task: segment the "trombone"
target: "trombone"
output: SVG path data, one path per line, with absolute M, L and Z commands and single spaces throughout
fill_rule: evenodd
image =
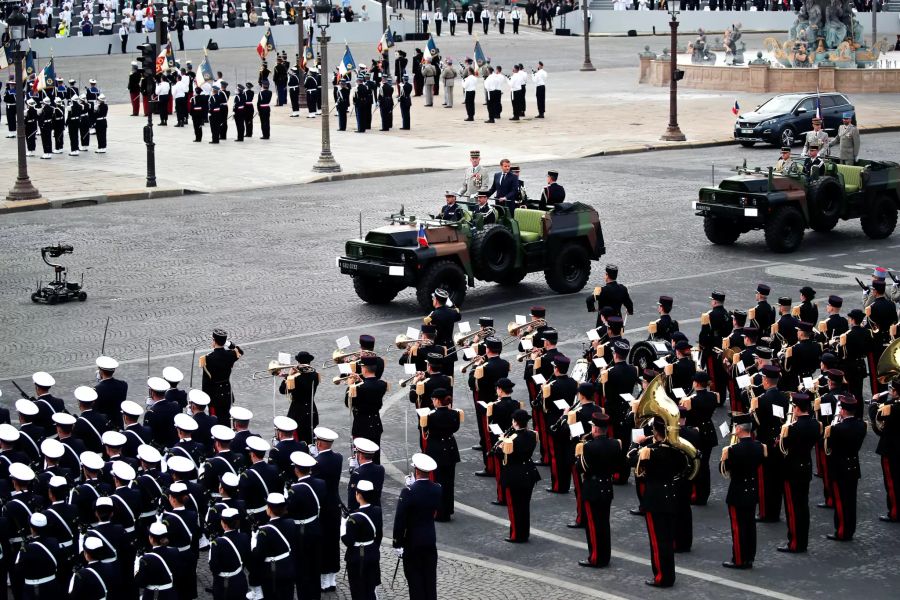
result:
M 415 380 L 425 374 L 424 372 L 418 371 L 410 377 L 406 379 L 399 382 L 399 386 L 402 388 L 405 388 Z
M 540 358 L 547 352 L 543 349 L 537 348 L 531 348 L 533 349 L 518 354 L 516 357 L 516 362 L 522 362 L 530 357 L 530 356 L 534 350 L 538 350 L 539 352 L 535 358 Z
M 465 334 L 459 333 L 453 337 L 454 343 L 459 347 L 466 347 L 471 345 L 477 341 L 480 341 L 495 334 L 496 330 L 492 327 L 483 327 L 476 331 Z
M 527 334 L 532 333 L 539 328 L 547 325 L 546 319 L 538 318 L 523 324 L 518 324 L 514 322 L 510 322 L 507 327 L 507 330 L 509 335 L 504 341 L 522 337 Z
M 360 377 L 357 373 L 351 372 L 349 373 L 343 374 L 333 378 L 331 382 L 335 385 L 339 385 L 345 383 L 351 384 L 360 379 Z
M 389 352 L 393 351 L 397 349 L 402 350 L 405 352 L 409 350 L 412 345 L 430 341 L 427 339 L 422 337 L 416 338 L 412 338 L 404 334 L 398 334 L 395 339 L 394 343 L 386 347 L 386 351 Z
M 473 359 L 461 367 L 460 372 L 463 373 L 467 372 L 469 368 L 483 364 L 487 359 L 487 355 L 476 355 Z
M 299 364 L 295 365 L 291 364 L 282 364 L 275 360 L 269 361 L 268 368 L 251 373 L 251 380 L 258 380 L 265 379 L 269 377 L 276 377 L 282 374 L 281 372 L 285 370 L 294 370 L 298 373 L 311 373 L 316 370 L 310 365 L 303 365 Z
M 327 360 L 322 363 L 322 368 L 332 368 L 343 363 L 350 363 L 355 362 L 364 357 L 371 356 L 378 356 L 375 352 L 368 350 L 359 350 L 354 352 L 346 353 L 341 350 L 335 350 L 332 355 L 331 359 Z

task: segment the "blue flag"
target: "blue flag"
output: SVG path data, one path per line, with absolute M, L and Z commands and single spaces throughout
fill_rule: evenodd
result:
M 356 64 L 352 56 L 349 46 L 346 46 L 345 52 L 340 66 L 339 67 L 339 71 L 341 75 L 346 75 L 347 73 L 356 69 Z
M 312 36 L 308 40 L 308 45 L 305 47 L 304 52 L 302 59 L 302 65 L 305 69 L 310 63 L 315 63 L 315 59 L 314 40 Z
M 56 84 L 56 75 L 53 57 L 51 57 L 48 64 L 42 71 L 36 84 L 36 88 L 38 91 L 55 88 Z
M 429 36 L 426 46 L 429 52 L 432 57 L 438 55 L 439 51 L 434 41 L 433 37 Z
M 25 59 L 25 67 L 23 75 L 24 79 L 22 80 L 27 80 L 29 76 L 35 73 L 35 68 L 33 55 L 32 51 L 29 46 L 29 48 L 26 52 Z
M 476 41 L 474 51 L 475 60 L 476 64 L 480 67 L 486 63 L 486 58 L 479 41 Z
M 258 44 L 257 49 L 258 54 L 261 59 L 265 59 L 271 51 L 277 50 L 276 49 L 275 41 L 270 29 L 267 28 L 267 30 Z
M 214 73 L 209 60 L 208 55 L 206 55 L 201 63 L 199 67 L 198 74 L 199 78 L 204 82 L 213 81 L 214 79 Z
M 5 69 L 8 65 L 13 64 L 13 58 L 12 43 L 11 39 L 7 39 L 3 44 L 3 48 L 4 52 L 3 57 L 3 68 Z M 10 36 L 4 36 L 8 38 Z

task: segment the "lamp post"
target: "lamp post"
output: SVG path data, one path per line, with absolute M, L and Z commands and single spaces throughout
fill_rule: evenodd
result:
M 304 9 L 302 1 L 298 1 L 295 16 L 298 32 L 298 63 L 297 66 L 299 74 L 303 59 L 305 61 L 306 33 L 305 28 Z M 306 108 L 306 94 L 301 92 L 298 96 L 300 108 Z
M 584 62 L 580 70 L 583 71 L 594 71 L 596 70 L 591 61 L 590 54 L 590 48 L 589 37 L 591 20 L 590 20 L 588 8 L 588 0 L 581 0 L 583 8 L 584 45 Z
M 670 59 L 670 110 L 669 123 L 665 133 L 661 136 L 661 140 L 666 141 L 685 141 L 686 137 L 681 131 L 677 121 L 677 84 L 679 71 L 677 68 L 677 31 L 679 23 L 676 18 L 679 12 L 675 7 L 673 3 L 669 11 L 671 18 L 670 22 L 671 34 Z
M 16 91 L 16 124 L 18 159 L 18 172 L 16 180 L 6 197 L 7 201 L 19 201 L 36 199 L 41 197 L 40 192 L 35 188 L 30 179 L 27 170 L 25 121 L 24 116 L 25 105 L 24 101 L 25 89 L 23 78 L 23 67 L 24 53 L 21 49 L 21 44 L 26 38 L 27 19 L 17 6 L 15 11 L 9 18 L 7 23 L 9 36 L 13 46 L 15 65 Z
M 321 152 L 317 162 L 313 165 L 313 171 L 318 172 L 332 173 L 341 171 L 341 167 L 335 160 L 330 149 L 328 94 L 326 81 L 331 82 L 325 78 L 330 78 L 327 61 L 327 46 L 329 39 L 326 35 L 331 16 L 331 5 L 329 0 L 317 0 L 315 7 L 316 23 L 320 30 L 320 47 L 322 82 L 321 104 L 322 116 L 322 142 Z
M 383 75 L 387 77 L 390 76 L 390 68 L 389 49 L 385 46 L 382 56 L 382 69 Z M 381 6 L 382 28 L 383 31 L 387 31 L 388 27 L 387 0 L 381 0 Z M 393 43 L 392 39 L 389 43 Z

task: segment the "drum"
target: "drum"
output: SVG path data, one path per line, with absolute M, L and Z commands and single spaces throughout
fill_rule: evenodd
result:
M 645 368 L 655 368 L 662 371 L 653 364 L 658 359 L 665 358 L 673 354 L 672 346 L 668 341 L 660 340 L 644 340 L 634 344 L 631 349 L 629 357 L 629 363 L 635 366 L 639 369 L 639 375 Z
M 589 360 L 582 358 L 576 361 L 571 373 L 571 377 L 578 383 L 582 383 L 587 381 L 588 373 L 590 365 Z

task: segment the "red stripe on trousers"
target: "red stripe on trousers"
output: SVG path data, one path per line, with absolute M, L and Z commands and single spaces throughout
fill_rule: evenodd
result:
M 596 535 L 596 529 L 591 508 L 589 504 L 586 504 L 585 509 L 585 514 L 587 522 L 588 535 L 592 543 L 591 544 L 589 560 L 592 564 L 596 564 L 598 559 L 598 552 L 597 548 L 598 542 Z
M 720 388 L 719 383 L 715 374 L 713 356 L 709 356 L 707 359 L 707 371 L 712 383 L 711 387 L 712 391 L 721 392 Z
M 768 516 L 766 510 L 766 499 L 764 479 L 764 475 L 765 473 L 764 468 L 761 464 L 758 468 L 758 481 L 759 503 L 759 513 L 760 519 L 766 519 Z
M 821 461 L 820 474 L 822 475 L 824 492 L 826 504 L 829 506 L 833 506 L 834 502 L 834 498 L 828 496 L 831 494 L 833 497 L 832 487 L 832 479 L 831 479 L 827 462 L 824 451 L 824 442 L 820 445 L 817 445 L 817 456 L 821 450 Z
M 789 544 L 790 550 L 796 550 L 798 542 L 797 540 L 796 523 L 792 499 L 790 484 L 789 482 L 785 481 L 785 503 L 788 528 L 791 538 Z
M 656 572 L 654 576 L 655 583 L 661 583 L 663 576 L 660 563 L 658 547 L 658 542 L 656 538 L 655 528 L 653 524 L 652 516 L 650 512 L 646 512 L 645 515 L 649 532 L 651 545 L 651 555 L 653 563 L 656 565 Z
M 489 460 L 493 466 L 493 471 L 495 478 L 496 484 L 497 502 L 504 502 L 504 492 L 501 483 L 501 471 L 500 460 L 498 456 L 493 456 L 489 458 Z
M 898 520 L 898 509 L 896 493 L 894 484 L 890 468 L 890 460 L 886 457 L 882 457 L 882 465 L 888 498 L 889 511 L 888 516 L 893 520 Z
M 548 440 L 548 449 L 550 461 L 551 479 L 553 491 L 559 491 L 559 471 L 556 453 L 555 449 L 555 445 L 552 440 Z
M 506 491 L 506 497 L 508 512 L 510 523 L 510 538 L 517 541 L 517 533 L 515 523 L 515 517 L 513 503 L 510 490 L 508 488 Z
M 582 496 L 582 483 L 578 472 L 575 465 L 573 463 L 572 468 L 573 485 L 575 489 L 576 503 L 576 517 L 575 522 L 580 525 L 583 521 Z
M 874 354 L 870 353 L 867 356 L 867 361 L 868 365 L 870 386 L 873 394 L 874 395 L 878 393 L 877 379 L 871 375 L 877 372 Z
M 832 491 L 838 524 L 836 535 L 838 538 L 843 539 L 845 535 L 845 519 L 844 508 L 840 494 L 840 488 L 837 481 L 831 483 L 833 486 Z
M 735 565 L 743 565 L 742 555 L 741 555 L 740 532 L 737 514 L 736 510 L 733 506 L 729 506 L 729 513 L 731 520 L 733 539 L 733 552 Z

